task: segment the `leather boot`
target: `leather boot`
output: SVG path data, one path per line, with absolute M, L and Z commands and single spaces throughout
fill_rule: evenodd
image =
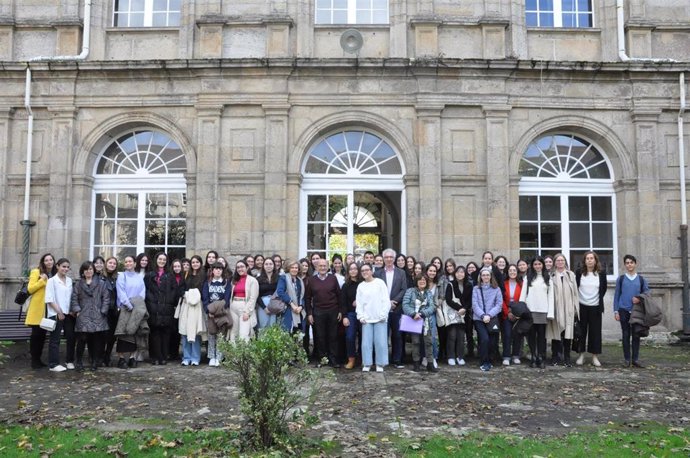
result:
M 345 364 L 345 369 L 353 369 L 355 366 L 355 358 L 353 357 L 348 357 L 348 361 L 346 365 Z
M 429 372 L 436 373 L 440 370 L 434 366 L 433 362 L 431 362 L 427 364 L 427 371 Z

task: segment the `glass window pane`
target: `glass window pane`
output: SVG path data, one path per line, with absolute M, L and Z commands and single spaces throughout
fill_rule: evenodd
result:
M 540 14 L 539 15 L 540 27 L 552 27 L 554 26 L 553 15 L 552 13 L 542 13 Z
M 117 206 L 118 204 L 117 214 L 118 218 L 131 218 L 133 219 L 138 217 L 138 194 L 120 193 L 118 195 Z
M 568 197 L 569 205 L 569 215 L 570 221 L 590 221 L 589 210 L 589 197 L 583 197 L 579 196 L 577 197 Z
M 145 0 L 131 0 L 130 2 L 131 6 L 130 10 L 134 12 L 141 12 L 145 11 Z
M 575 271 L 579 269 L 583 268 L 583 261 L 584 253 L 588 250 L 570 250 L 570 257 L 569 262 L 570 270 Z
M 534 257 L 538 254 L 538 250 L 527 250 L 521 249 L 520 252 L 520 259 L 524 259 L 529 264 Z
M 183 193 L 169 193 L 168 196 L 168 218 L 186 218 L 186 195 Z
M 386 24 L 389 22 L 389 18 L 387 10 L 374 10 L 373 12 L 373 16 L 372 23 L 377 24 Z
M 175 26 L 179 26 L 180 24 L 180 13 L 175 12 L 173 13 L 169 13 L 168 18 L 168 26 L 174 27 Z M 186 166 L 185 164 L 185 168 L 186 170 Z
M 578 10 L 578 11 L 583 12 L 590 12 L 592 11 L 592 7 L 591 0 L 577 0 Z
M 363 9 L 371 9 L 371 0 L 356 0 L 356 9 L 360 10 Z
M 537 196 L 519 196 L 519 216 L 520 220 L 537 221 L 538 219 L 538 214 L 537 210 L 538 198 Z
M 127 15 L 118 13 L 114 14 L 113 26 L 116 27 L 126 27 L 127 25 Z M 99 168 L 98 173 L 110 173 L 108 172 L 103 172 L 101 169 L 101 164 L 99 164 Z M 113 166 L 109 164 L 111 167 Z
M 119 246 L 116 248 L 117 252 L 116 257 L 121 260 L 122 260 L 127 256 L 134 256 L 134 257 L 138 254 L 137 251 L 137 247 L 135 246 Z
M 533 11 L 537 9 L 537 0 L 526 0 L 526 5 L 525 7 L 527 11 Z
M 114 220 L 104 220 L 102 221 L 95 221 L 94 230 L 94 244 L 97 245 L 108 244 L 112 244 L 115 242 L 114 237 L 115 224 Z
M 347 11 L 344 11 L 338 10 L 333 12 L 333 24 L 346 24 L 348 23 L 347 18 Z
M 167 24 L 167 13 L 163 12 L 161 13 L 153 13 L 152 18 L 152 26 L 157 27 L 165 27 Z
M 603 197 L 600 196 L 596 197 L 592 197 L 592 220 L 597 221 L 612 221 L 612 206 L 611 197 Z
M 526 26 L 531 27 L 536 27 L 539 25 L 538 22 L 538 17 L 537 13 L 526 13 Z M 521 170 L 521 174 L 523 174 L 522 169 L 524 162 L 520 164 Z
M 593 223 L 592 226 L 593 243 L 592 244 L 594 248 L 610 248 L 613 246 L 612 223 Z
M 553 0 L 539 0 L 539 9 L 543 11 L 553 11 Z
M 359 24 L 368 24 L 372 23 L 371 20 L 371 13 L 369 10 L 361 11 L 361 10 L 356 12 L 356 23 Z
M 309 195 L 307 201 L 308 199 L 307 208 L 307 219 L 309 222 L 316 221 L 324 222 L 327 220 L 326 215 L 326 210 L 327 196 L 321 195 Z
M 167 213 L 166 206 L 167 194 L 158 194 L 150 193 L 146 195 L 146 207 L 145 218 L 158 218 L 165 217 Z
M 316 10 L 315 19 L 315 23 L 318 24 L 329 24 L 331 19 L 331 15 L 329 10 Z M 321 173 L 323 172 L 319 172 L 317 173 Z
M 606 271 L 607 275 L 614 275 L 613 269 L 614 263 L 613 250 L 596 250 L 599 257 L 602 268 Z
M 167 0 L 154 0 L 153 5 L 153 11 L 166 11 L 168 7 Z
M 307 249 L 312 250 L 325 250 L 326 246 L 326 224 L 307 224 Z
M 578 17 L 579 22 L 578 26 L 581 27 L 591 27 L 593 26 L 592 15 L 588 13 L 586 14 L 579 14 Z
M 561 224 L 541 224 L 541 248 L 561 248 Z
M 129 26 L 132 27 L 143 27 L 144 25 L 144 14 L 142 13 L 134 13 L 130 14 Z
M 145 239 L 144 241 L 145 245 L 165 245 L 165 221 L 156 220 L 154 221 L 148 221 L 146 224 L 145 235 Z
M 589 223 L 570 223 L 569 227 L 570 231 L 570 246 L 573 248 L 587 248 L 587 249 L 591 247 L 589 229 Z
M 388 0 L 373 0 L 373 8 L 376 9 L 384 10 L 388 11 Z
M 336 9 L 347 9 L 347 6 L 348 0 L 333 0 L 333 8 Z
M 520 223 L 520 245 L 521 249 L 526 248 L 538 248 L 538 224 L 531 224 Z
M 129 10 L 129 0 L 116 0 L 115 3 L 115 12 L 120 11 L 125 12 Z
M 574 12 L 575 10 L 576 4 L 575 0 L 562 0 L 562 11 L 565 12 Z
M 186 256 L 186 248 L 184 247 L 168 247 L 167 252 L 169 260 L 173 260 L 177 259 L 181 260 L 185 258 Z
M 342 211 L 347 211 L 348 204 L 348 200 L 347 196 L 329 196 L 329 201 L 327 221 L 331 221 L 336 214 Z
M 181 1 L 179 0 L 169 0 L 169 11 L 180 11 L 181 9 Z
M 96 201 L 95 218 L 103 218 L 108 217 L 112 218 L 116 216 L 115 211 L 116 213 L 116 204 L 117 194 L 96 194 Z
M 184 221 L 169 221 L 168 224 L 167 245 L 175 245 L 184 246 L 186 243 L 186 225 Z
M 560 221 L 561 217 L 560 206 L 560 197 L 554 196 L 540 196 L 540 207 L 541 211 L 540 215 L 541 221 Z
M 562 16 L 562 26 L 568 28 L 573 28 L 577 26 L 576 20 L 576 16 L 577 15 L 573 14 L 564 13 Z
M 115 243 L 118 245 L 136 245 L 137 241 L 137 221 L 121 221 L 121 220 L 117 222 L 117 233 Z
M 316 0 L 316 8 L 319 9 L 330 9 L 331 7 L 331 0 Z

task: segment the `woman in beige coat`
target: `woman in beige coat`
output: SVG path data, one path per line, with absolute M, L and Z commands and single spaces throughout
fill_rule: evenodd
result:
M 575 274 L 569 270 L 565 256 L 560 253 L 554 256 L 554 267 L 551 274 L 554 294 L 555 319 L 549 322 L 547 329 L 547 338 L 559 342 L 555 347 L 553 358 L 554 365 L 562 363 L 567 367 L 571 366 L 570 354 L 571 344 L 574 334 L 575 323 L 579 316 L 579 303 L 578 288 Z M 562 351 L 563 357 L 562 362 L 559 355 Z
M 232 279 L 232 289 L 230 303 L 230 313 L 233 323 L 229 337 L 232 342 L 238 338 L 249 340 L 253 334 L 253 328 L 257 325 L 256 308 L 256 304 L 259 294 L 259 285 L 257 279 L 249 274 L 248 264 L 243 260 L 236 262 L 236 267 Z

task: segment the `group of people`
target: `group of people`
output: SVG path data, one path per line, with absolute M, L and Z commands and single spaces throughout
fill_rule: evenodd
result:
M 32 328 L 30 341 L 31 363 L 35 370 L 47 366 L 41 358 L 47 334 L 45 319 L 54 320 L 48 347 L 48 366 L 51 371 L 96 369 L 100 366 L 136 367 L 146 355 L 153 366 L 180 359 L 183 366 L 199 366 L 204 341 L 209 366 L 219 366 L 223 356 L 218 347 L 218 338 L 249 340 L 268 326 L 280 326 L 288 333 L 303 333 L 304 349 L 318 367 L 324 364 L 352 369 L 361 364 L 362 371 L 382 371 L 388 365 L 403 369 L 409 352 L 414 371 L 437 372 L 439 360 L 451 366 L 465 366 L 467 358 L 477 357 L 481 370 L 489 372 L 494 361 L 506 366 L 520 364 L 527 357 L 530 367 L 543 368 L 548 364 L 572 366 L 571 351 L 579 353 L 575 365 L 583 365 L 588 352 L 593 366 L 601 366 L 602 324 L 607 278 L 595 251 L 585 253 L 579 270 L 572 272 L 563 253 L 509 263 L 506 257 L 485 252 L 480 263 L 457 264 L 454 259 L 432 258 L 428 264 L 386 248 L 379 256 L 367 251 L 359 261 L 351 254 L 324 259 L 318 252 L 297 261 L 284 261 L 281 256 L 246 256 L 235 263 L 233 270 L 216 251 L 209 251 L 205 258 L 171 259 L 162 251 L 151 258 L 144 253 L 122 259 L 97 257 L 80 265 L 78 278 L 71 279 L 69 260 L 45 253 L 30 274 L 28 291 L 31 296 L 25 323 Z M 641 367 L 639 359 L 640 336 L 632 331 L 631 315 L 642 294 L 649 292 L 649 284 L 636 272 L 637 260 L 631 255 L 624 256 L 625 273 L 617 280 L 613 308 L 622 330 L 625 365 Z M 61 364 L 59 346 L 62 332 L 66 340 L 65 364 Z M 89 364 L 84 365 L 84 350 L 88 348 Z M 551 361 L 546 358 L 548 341 L 551 345 Z M 526 336 L 529 350 L 523 349 Z

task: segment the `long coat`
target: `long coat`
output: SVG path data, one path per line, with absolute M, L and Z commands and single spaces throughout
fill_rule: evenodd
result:
M 104 281 L 94 277 L 91 282 L 92 283 L 88 285 L 85 279 L 81 279 L 73 286 L 70 307 L 70 312 L 78 314 L 75 326 L 75 331 L 81 333 L 92 333 L 105 331 L 109 329 L 107 317 L 110 304 L 110 294 Z
M 150 272 L 145 276 L 146 298 L 146 305 L 149 316 L 148 322 L 149 326 L 162 327 L 169 327 L 173 324 L 175 311 L 177 305 L 184 292 L 184 282 L 178 284 L 174 274 L 166 272 L 161 276 L 159 284 L 156 281 L 156 272 Z
M 569 270 L 565 270 L 562 280 L 557 272 L 552 273 L 551 282 L 554 294 L 555 320 L 551 320 L 548 325 L 546 335 L 547 340 L 561 340 L 561 333 L 564 332 L 564 339 L 572 339 L 574 334 L 574 326 L 575 320 L 579 315 L 579 300 L 578 289 L 575 274 Z

